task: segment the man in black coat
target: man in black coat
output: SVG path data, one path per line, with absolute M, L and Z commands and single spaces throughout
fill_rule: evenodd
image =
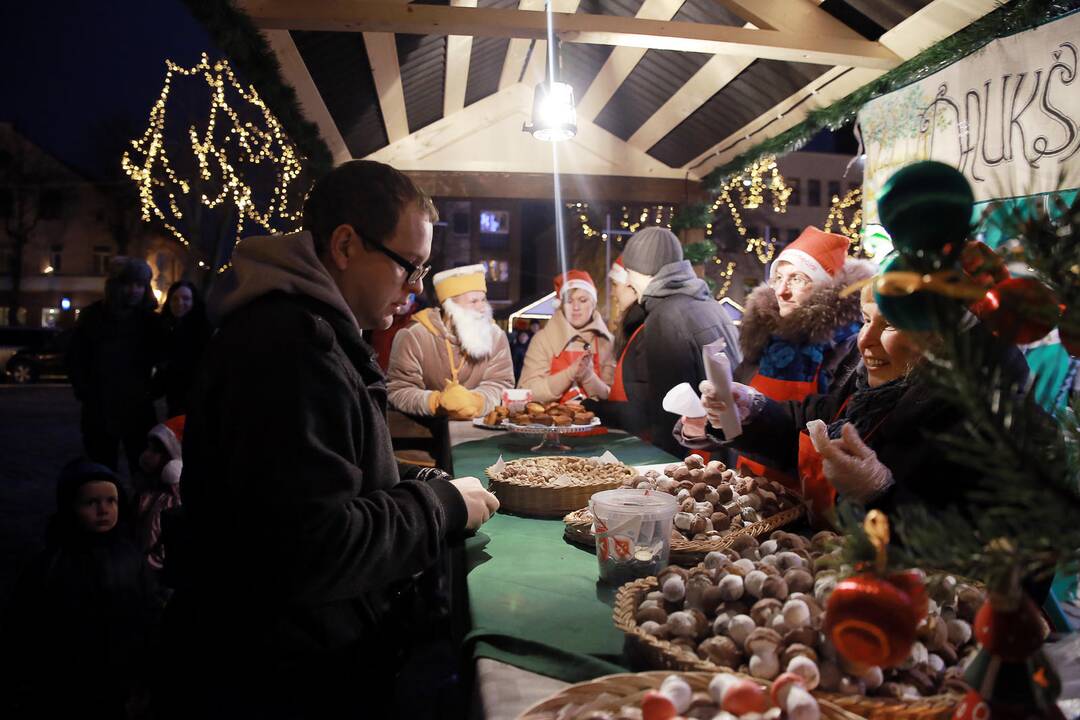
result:
M 396 671 L 430 608 L 418 606 L 414 578 L 437 562 L 447 537 L 481 526 L 499 505 L 474 477 L 454 479 L 432 468 L 403 474 L 394 457 L 385 417 L 387 389 L 373 349 L 360 337 L 363 329 L 386 329 L 411 292 L 421 293 L 436 212 L 429 198 L 401 173 L 379 162 L 353 161 L 336 168 L 315 185 L 304 206 L 304 233 L 244 239 L 234 251 L 232 275 L 213 293 L 208 306 L 221 328 L 208 347 L 185 427 L 183 493 L 190 536 L 187 575 L 166 615 L 166 652 L 177 658 L 185 703 L 160 703 L 191 717 L 394 717 L 393 688 Z
M 156 302 L 150 286 L 151 268 L 145 261 L 133 257 L 117 256 L 111 261 L 105 287 L 105 298 L 88 306 L 81 311 L 70 343 L 67 360 L 69 374 L 75 394 L 82 404 L 81 429 L 87 457 L 114 470 L 118 467 L 119 448 L 122 444 L 130 473 L 138 469 L 138 458 L 145 448 L 148 431 L 156 424 L 151 385 L 153 370 L 163 351 L 164 330 L 155 312 Z
M 671 231 L 658 227 L 650 227 L 636 233 L 628 242 L 622 258 L 632 286 L 644 311 L 644 326 L 632 347 L 638 365 L 644 355 L 644 372 L 635 372 L 632 380 L 626 382 L 627 410 L 647 420 L 648 439 L 655 445 L 675 455 L 684 455 L 687 451 L 671 435 L 678 417 L 662 409 L 663 398 L 672 387 L 687 381 L 694 389 L 706 377 L 701 348 L 721 338 L 726 342 L 728 359 L 734 369 L 742 361 L 737 329 L 720 304 L 713 299 L 706 283 L 696 275 L 690 263 L 683 259 L 682 247 L 678 239 Z

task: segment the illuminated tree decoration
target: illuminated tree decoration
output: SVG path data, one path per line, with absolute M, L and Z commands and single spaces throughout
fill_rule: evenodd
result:
M 216 267 L 219 272 L 227 268 L 233 245 L 245 234 L 287 232 L 299 228 L 305 187 L 303 159 L 253 86 L 241 84 L 226 59 L 211 62 L 205 53 L 198 64 L 187 69 L 168 59 L 164 85 L 152 108 L 146 130 L 123 155 L 122 168 L 138 184 L 143 221 L 160 223 L 182 245 L 198 248 L 209 263 L 199 260 L 199 267 Z M 191 112 L 192 97 L 200 104 L 208 92 L 210 102 L 204 117 Z M 191 78 L 188 83 L 173 82 L 181 78 Z M 172 118 L 167 128 L 167 110 Z
M 748 166 L 740 173 L 729 178 L 719 190 L 716 199 L 711 206 L 713 212 L 726 208 L 738 234 L 746 240 L 745 252 L 755 254 L 760 263 L 766 264 L 774 258 L 775 250 L 773 243 L 762 237 L 749 237 L 740 211 L 756 209 L 764 205 L 768 194 L 773 212 L 786 213 L 788 199 L 792 191 L 781 174 L 773 156 L 766 156 Z M 712 237 L 713 224 L 707 224 L 706 235 Z
M 841 198 L 834 195 L 831 199 L 831 206 L 823 228 L 827 232 L 836 232 L 846 236 L 852 240 L 848 252 L 854 257 L 865 257 L 869 254 L 863 246 L 861 230 L 863 213 L 861 204 L 862 198 L 861 188 L 854 188 Z M 833 230 L 834 222 L 837 229 Z M 847 218 L 850 210 L 850 220 Z
M 626 230 L 632 233 L 644 226 L 660 226 L 669 228 L 676 211 L 673 205 L 647 205 L 636 208 L 628 206 L 620 206 L 618 229 Z M 565 204 L 566 209 L 579 222 L 583 238 L 599 238 L 603 243 L 609 239 L 607 233 L 597 227 L 589 216 L 589 204 L 585 202 L 573 202 Z M 620 243 L 624 240 L 622 236 L 616 236 L 615 240 Z

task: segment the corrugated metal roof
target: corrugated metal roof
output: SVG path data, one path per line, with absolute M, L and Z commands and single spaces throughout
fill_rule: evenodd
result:
M 613 15 L 627 17 L 632 17 L 636 15 L 645 0 L 580 0 L 577 13 L 592 14 Z
M 924 7 L 930 4 L 931 0 L 844 0 L 847 4 L 878 25 L 888 31 Z
M 624 140 L 628 139 L 688 80 L 710 59 L 711 55 L 665 50 L 648 50 L 597 117 L 595 123 Z M 723 8 L 713 0 L 688 0 L 673 17 L 673 21 L 741 26 L 745 20 Z
M 425 35 L 397 34 L 395 38 L 403 88 L 409 132 L 415 132 L 441 118 L 443 114 L 446 58 L 446 35 Z
M 315 32 L 292 31 L 290 34 L 346 145 L 353 157 L 363 157 L 389 144 L 362 35 L 357 33 Z
M 681 167 L 706 150 L 829 70 L 826 66 L 770 60 L 757 60 L 682 122 L 648 151 L 650 155 L 672 167 Z
M 613 50 L 613 46 L 575 43 L 566 43 L 560 45 L 562 63 L 561 79 L 573 87 L 576 99 L 580 100 L 602 67 Z
M 497 91 L 509 42 L 509 38 L 474 37 L 471 46 L 468 76 L 464 104 L 467 106 Z M 478 8 L 514 9 L 518 7 L 518 0 L 478 0 Z

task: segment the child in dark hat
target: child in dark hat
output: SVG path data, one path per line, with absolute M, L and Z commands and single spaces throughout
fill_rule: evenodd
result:
M 0 715 L 8 717 L 59 717 L 72 712 L 83 718 L 125 717 L 140 682 L 140 670 L 146 666 L 147 650 L 159 609 L 143 553 L 131 538 L 126 494 L 116 474 L 106 467 L 80 458 L 63 467 L 57 489 L 57 511 L 48 525 L 45 548 L 21 576 L 5 618 L 0 647 L 4 647 L 0 700 Z

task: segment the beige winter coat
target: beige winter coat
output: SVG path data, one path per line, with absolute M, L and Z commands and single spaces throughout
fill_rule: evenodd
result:
M 614 378 L 615 364 L 613 353 L 613 337 L 598 313 L 594 312 L 592 320 L 582 329 L 573 329 L 561 310 L 556 312 L 546 325 L 530 341 L 518 387 L 531 390 L 536 401 L 543 402 L 558 400 L 573 384 L 573 365 L 552 375 L 550 368 L 553 358 L 565 350 L 583 350 L 585 342 L 589 343 L 592 350 L 599 357 L 600 375 L 592 374 L 581 389 L 591 398 L 606 399 Z
M 505 333 L 493 323 L 490 328 L 494 338 L 492 356 L 484 360 L 474 361 L 464 356 L 456 338 L 444 322 L 441 311 L 433 308 L 422 312 L 435 330 L 437 335 L 416 320 L 395 335 L 392 346 L 388 371 L 388 389 L 390 402 L 401 411 L 417 415 L 432 415 L 428 400 L 433 391 L 442 391 L 452 375 L 449 358 L 444 338 L 449 339 L 453 355 L 454 367 L 460 367 L 457 380 L 467 389 L 481 393 L 485 397 L 484 415 L 501 403 L 502 390 L 514 387 L 514 377 L 509 344 Z

